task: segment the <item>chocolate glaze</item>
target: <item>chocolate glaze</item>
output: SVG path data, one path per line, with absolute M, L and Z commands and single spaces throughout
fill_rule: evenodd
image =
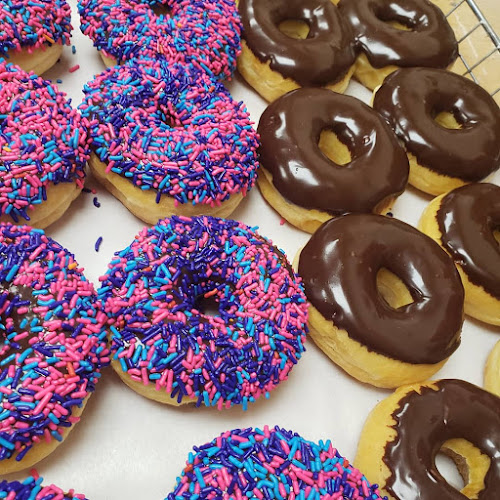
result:
M 436 216 L 440 231 L 442 244 L 462 268 L 473 283 L 484 288 L 489 293 L 500 300 L 500 246 L 493 234 L 494 230 L 500 230 L 500 186 L 486 184 L 472 184 L 453 190 L 444 197 Z
M 366 55 L 371 65 L 376 68 L 380 68 L 390 65 L 395 65 L 401 67 L 411 67 L 420 66 L 446 68 L 454 62 L 458 55 L 458 46 L 454 33 L 442 11 L 438 7 L 426 0 L 340 0 L 339 9 L 351 27 L 355 37 L 356 43 Z M 411 31 L 398 29 L 388 24 L 389 21 L 396 21 L 408 27 Z
M 361 343 L 371 350 L 391 358 L 414 364 L 437 363 L 450 356 L 460 344 L 460 332 L 463 319 L 464 292 L 460 278 L 452 260 L 435 242 L 414 228 L 400 221 L 373 214 L 354 214 L 342 216 L 324 223 L 312 237 L 301 252 L 299 264 L 299 274 L 302 278 L 309 301 L 326 319 L 348 332 L 349 337 Z M 414 302 L 396 310 L 389 306 L 378 291 L 376 283 L 377 272 L 382 268 L 386 268 L 400 278 L 409 289 Z
M 373 110 L 357 99 L 323 89 L 303 88 L 286 94 L 270 105 L 262 115 L 258 129 L 261 138 L 260 155 L 261 165 L 272 174 L 274 187 L 287 199 L 295 204 L 308 209 L 316 209 L 338 216 L 347 212 L 370 212 L 375 210 L 379 204 L 388 198 L 397 196 L 402 193 L 408 180 L 409 168 L 407 157 L 387 123 Z M 338 165 L 325 156 L 318 144 L 323 129 L 331 129 L 351 153 L 352 161 L 347 165 Z
M 320 86 L 334 83 L 342 79 L 355 60 L 355 55 L 351 30 L 338 11 L 335 5 L 329 0 L 239 0 L 239 7 L 243 28 L 243 38 L 254 55 L 262 62 L 269 62 L 271 69 L 303 86 Z M 303 40 L 294 39 L 282 33 L 278 27 L 281 22 L 292 19 L 305 21 L 310 29 L 307 39 Z
M 421 388 L 421 394 L 413 391 L 403 397 L 392 416 L 395 422 L 394 428 L 397 434 L 395 440 L 386 445 L 383 461 L 389 468 L 391 472 L 384 489 L 398 500 L 465 500 L 468 498 L 451 486 L 442 478 L 435 465 L 435 458 L 445 441 L 454 438 L 462 438 L 470 442 L 490 458 L 491 464 L 485 478 L 485 488 L 478 496 L 478 500 L 498 500 L 500 489 L 500 398 L 464 381 L 458 380 L 442 380 L 435 382 L 437 390 L 427 387 Z
M 416 156 L 419 164 L 441 174 L 470 182 L 479 181 L 500 167 L 500 110 L 491 96 L 482 88 L 470 80 L 459 75 L 442 70 L 422 68 L 411 68 L 396 71 L 386 78 L 383 84 L 375 94 L 373 106 L 389 123 L 403 142 L 407 150 Z M 442 111 L 451 112 L 462 128 L 455 130 L 444 128 L 435 121 L 434 117 Z

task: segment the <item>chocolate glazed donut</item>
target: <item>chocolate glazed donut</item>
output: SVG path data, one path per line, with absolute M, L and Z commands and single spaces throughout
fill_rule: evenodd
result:
M 491 96 L 477 84 L 461 76 L 442 70 L 419 68 L 410 68 L 396 71 L 387 78 L 374 96 L 373 106 L 389 123 L 403 143 L 407 151 L 415 156 L 420 166 L 447 177 L 461 180 L 465 183 L 479 181 L 499 168 L 500 164 L 500 110 Z M 438 124 L 433 118 L 443 111 L 451 112 L 461 128 L 457 129 L 448 129 Z
M 303 86 L 321 86 L 339 81 L 354 63 L 355 56 L 351 31 L 331 0 L 239 0 L 239 6 L 243 27 L 243 38 L 249 48 L 261 62 L 269 62 L 271 69 Z M 305 41 L 292 38 L 279 31 L 279 23 L 291 19 L 304 21 L 309 26 L 309 33 Z
M 282 196 L 300 207 L 319 210 L 334 216 L 352 212 L 371 212 L 395 198 L 403 192 L 407 183 L 409 168 L 407 157 L 387 123 L 369 107 L 357 99 L 322 89 L 309 88 L 292 91 L 271 104 L 262 115 L 258 129 L 261 139 L 260 154 L 261 166 L 272 175 L 272 183 Z M 346 165 L 338 165 L 328 158 L 318 146 L 321 132 L 326 129 L 333 131 L 341 142 L 347 146 L 351 155 L 351 161 Z

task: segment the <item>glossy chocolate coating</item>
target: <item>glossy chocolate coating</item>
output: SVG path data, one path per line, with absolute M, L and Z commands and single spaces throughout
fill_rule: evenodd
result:
M 396 424 L 392 425 L 397 434 L 395 440 L 387 444 L 383 460 L 392 472 L 383 488 L 397 500 L 465 500 L 468 498 L 451 486 L 442 478 L 435 465 L 435 458 L 445 441 L 454 438 L 462 438 L 470 442 L 490 458 L 491 464 L 485 478 L 485 487 L 478 496 L 478 500 L 498 500 L 500 489 L 500 398 L 465 381 L 449 379 L 435 382 L 437 390 L 425 387 L 421 389 L 421 394 L 412 391 L 402 398 L 396 411 L 391 415 Z
M 357 99 L 322 89 L 304 88 L 290 92 L 271 104 L 262 115 L 258 129 L 261 138 L 260 155 L 261 165 L 272 174 L 274 186 L 286 199 L 303 208 L 320 210 L 335 215 L 351 212 L 373 212 L 382 201 L 403 193 L 408 179 L 409 167 L 406 155 L 389 126 L 377 113 Z M 331 129 L 351 153 L 352 161 L 346 165 L 338 165 L 324 155 L 318 145 L 321 132 L 325 129 Z
M 492 184 L 470 184 L 454 190 L 444 197 L 437 213 L 437 220 L 441 234 L 441 243 L 454 259 L 464 270 L 471 282 L 483 288 L 490 294 L 500 300 L 500 245 L 494 237 L 494 230 L 500 230 L 500 187 Z
M 477 84 L 459 75 L 442 70 L 419 68 L 397 70 L 386 78 L 383 84 L 375 94 L 373 106 L 390 124 L 409 152 L 415 155 L 419 164 L 440 174 L 470 182 L 479 181 L 500 167 L 500 110 L 491 96 Z M 450 111 L 461 126 L 461 129 L 448 129 L 435 122 L 434 117 L 442 111 Z
M 436 6 L 427 0 L 340 0 L 339 9 L 351 27 L 357 44 L 366 55 L 371 65 L 376 68 L 380 68 L 390 65 L 405 67 L 422 66 L 440 68 L 446 68 L 454 62 L 458 55 L 458 47 L 454 33 L 442 11 Z M 398 29 L 387 23 L 393 20 L 411 29 L 409 31 Z
M 280 73 L 283 77 L 292 79 L 302 86 L 320 86 L 334 83 L 342 79 L 355 60 L 355 55 L 351 30 L 338 11 L 337 7 L 329 0 L 239 0 L 239 7 L 243 28 L 243 38 L 254 55 L 263 63 L 269 62 L 272 70 Z M 280 22 L 291 19 L 304 21 L 308 25 L 310 30 L 307 38 L 303 40 L 294 39 L 282 33 L 279 29 Z
M 324 318 L 333 322 L 336 327 L 346 330 L 349 336 L 373 351 L 391 358 L 414 364 L 435 364 L 449 357 L 460 345 L 460 333 L 463 320 L 464 291 L 460 278 L 452 260 L 434 241 L 414 228 L 400 221 L 374 214 L 352 214 L 333 219 L 323 224 L 312 237 L 301 252 L 298 273 L 302 277 L 308 299 Z M 376 282 L 378 271 L 383 268 L 389 270 L 403 281 L 409 290 L 414 302 L 398 309 L 392 308 L 379 293 Z

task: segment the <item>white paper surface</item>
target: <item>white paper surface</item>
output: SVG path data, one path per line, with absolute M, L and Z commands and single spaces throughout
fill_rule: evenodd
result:
M 249 406 L 247 413 L 238 407 L 223 411 L 192 406 L 177 408 L 149 401 L 125 386 L 111 368 L 105 371 L 78 424 L 63 444 L 51 455 L 35 467 L 47 482 L 83 493 L 91 500 L 161 500 L 171 491 L 192 447 L 209 441 L 222 432 L 234 428 L 250 426 L 278 425 L 295 431 L 312 440 L 331 439 L 340 452 L 350 460 L 354 460 L 358 440 L 365 418 L 374 405 L 392 392 L 377 389 L 354 380 L 335 365 L 310 340 L 306 343 L 307 351 L 292 372 L 289 379 L 272 392 L 269 400 L 262 399 Z M 75 254 L 78 261 L 85 268 L 87 277 L 98 287 L 98 277 L 103 275 L 114 252 L 126 247 L 145 224 L 134 216 L 101 186 L 89 177 L 87 187 L 97 189 L 96 195 L 83 193 L 72 205 L 62 219 L 47 229 L 47 233 Z M 58 86 L 71 97 L 75 106 L 81 102 L 83 84 L 105 68 L 90 40 L 81 34 L 75 0 L 69 0 L 73 13 L 73 43 L 76 47 L 76 54 L 72 54 L 71 47 L 65 47 L 61 61 L 43 77 L 54 80 L 60 78 L 64 82 Z M 435 378 L 460 378 L 482 386 L 484 364 L 489 352 L 500 336 L 500 330 L 467 318 L 463 328 L 462 345 Z M 285 250 L 290 260 L 310 236 L 287 224 L 280 225 L 281 217 L 266 204 L 255 187 L 232 216 L 252 226 L 258 225 L 261 233 Z M 393 212 L 396 217 L 415 226 L 429 198 L 410 188 L 398 199 Z M 227 85 L 235 99 L 244 101 L 256 123 L 267 104 L 239 77 Z M 351 83 L 348 93 L 368 101 L 371 93 L 356 83 Z M 94 250 L 95 242 L 101 235 L 103 240 L 98 253 Z M 25 478 L 27 472 L 7 476 L 11 479 Z M 101 208 L 93 206 L 93 196 L 98 196 Z M 71 74 L 67 71 L 78 63 L 81 68 Z M 497 172 L 492 181 L 500 185 L 500 176 Z

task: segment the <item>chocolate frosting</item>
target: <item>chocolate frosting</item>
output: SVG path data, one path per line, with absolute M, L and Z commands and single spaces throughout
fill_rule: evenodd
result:
M 463 317 L 464 290 L 460 278 L 452 260 L 434 241 L 414 228 L 400 221 L 373 214 L 352 214 L 333 219 L 323 224 L 312 237 L 301 252 L 299 264 L 299 274 L 302 278 L 309 301 L 327 320 L 331 320 L 337 327 L 346 330 L 349 336 L 371 350 L 391 358 L 414 364 L 438 363 L 451 355 L 460 344 L 460 334 Z M 403 281 L 409 290 L 414 302 L 398 309 L 392 308 L 378 292 L 376 281 L 378 271 L 383 268 L 389 270 Z
M 261 138 L 260 155 L 261 165 L 272 174 L 274 186 L 286 199 L 304 208 L 321 210 L 333 215 L 339 215 L 348 212 L 370 212 L 375 210 L 380 203 L 403 192 L 408 179 L 409 167 L 406 155 L 393 132 L 384 120 L 369 107 L 357 99 L 332 92 L 326 89 L 304 88 L 290 92 L 271 104 L 262 115 L 258 129 Z M 324 155 L 318 145 L 321 132 L 325 129 L 331 129 L 351 153 L 352 161 L 346 165 L 338 165 Z
M 500 230 L 500 187 L 487 183 L 469 185 L 453 190 L 444 197 L 437 213 L 437 220 L 441 234 L 441 243 L 462 268 L 473 283 L 484 288 L 489 293 L 500 300 L 500 245 L 494 236 L 494 230 Z
M 435 382 L 437 390 L 427 387 L 421 388 L 421 394 L 412 391 L 401 399 L 398 407 L 391 417 L 395 420 L 394 428 L 397 434 L 395 440 L 386 445 L 383 461 L 389 468 L 391 472 L 384 489 L 396 499 L 405 500 L 437 499 L 442 500 L 467 500 L 465 496 L 446 482 L 435 466 L 435 458 L 445 441 L 454 438 L 462 438 L 470 442 L 490 458 L 491 464 L 485 478 L 485 487 L 478 496 L 478 500 L 498 500 L 500 489 L 500 398 L 465 381 L 449 379 Z
M 302 86 L 320 86 L 334 83 L 342 79 L 355 60 L 355 55 L 351 30 L 338 11 L 337 7 L 329 0 L 239 0 L 239 7 L 243 28 L 243 38 L 254 55 L 262 62 L 269 62 L 271 69 L 279 73 L 284 77 L 292 79 Z M 279 30 L 279 23 L 291 19 L 304 21 L 310 27 L 308 36 L 304 41 L 289 37 Z
M 419 68 L 397 70 L 386 78 L 383 84 L 375 94 L 373 106 L 389 123 L 403 142 L 407 150 L 416 156 L 419 164 L 441 174 L 470 182 L 479 181 L 500 167 L 500 110 L 491 96 L 482 88 L 470 80 L 459 75 L 442 70 Z M 461 126 L 461 129 L 448 129 L 438 124 L 433 118 L 442 111 L 450 111 Z
M 352 28 L 356 43 L 366 55 L 371 65 L 376 68 L 380 68 L 390 65 L 395 65 L 401 67 L 411 67 L 420 66 L 446 68 L 454 62 L 458 55 L 458 46 L 454 33 L 442 11 L 432 3 L 426 0 L 340 0 L 339 9 Z M 398 29 L 387 23 L 390 21 L 396 21 L 408 27 L 410 31 Z

